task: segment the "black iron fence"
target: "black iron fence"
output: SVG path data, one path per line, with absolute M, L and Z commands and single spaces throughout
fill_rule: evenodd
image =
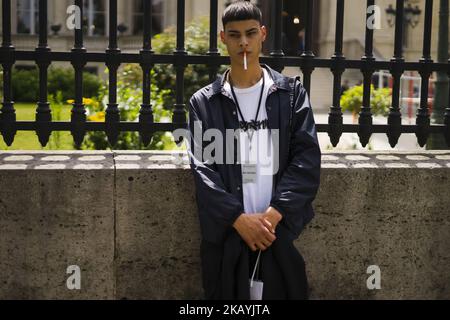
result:
M 0 131 L 6 144 L 11 145 L 18 130 L 35 131 L 42 146 L 46 145 L 52 131 L 70 131 L 77 145 L 81 145 L 86 131 L 104 131 L 112 145 L 116 144 L 120 131 L 138 131 L 145 145 L 149 143 L 153 134 L 158 131 L 170 131 L 186 127 L 185 102 L 183 98 L 184 86 L 184 70 L 188 64 L 207 64 L 210 69 L 210 77 L 213 81 L 220 65 L 229 64 L 229 57 L 220 56 L 217 46 L 217 36 L 218 0 L 210 0 L 210 49 L 203 55 L 189 55 L 185 49 L 184 27 L 185 23 L 185 0 L 177 0 L 177 39 L 173 54 L 167 55 L 153 53 L 151 44 L 152 12 L 151 0 L 144 1 L 144 28 L 142 49 L 136 54 L 122 54 L 117 44 L 117 0 L 109 0 L 109 45 L 104 53 L 90 53 L 84 48 L 82 28 L 74 30 L 74 46 L 70 52 L 52 52 L 47 43 L 47 0 L 39 0 L 39 43 L 34 51 L 20 51 L 15 49 L 11 40 L 11 0 L 2 0 L 2 12 L 3 34 L 0 52 L 0 62 L 3 67 L 4 98 L 0 116 Z M 446 106 L 445 124 L 431 124 L 428 103 L 429 78 L 433 72 L 446 70 L 450 78 L 450 63 L 435 63 L 431 57 L 431 43 L 433 0 L 425 0 L 425 20 L 423 34 L 423 56 L 418 62 L 405 62 L 403 55 L 404 0 L 396 0 L 395 49 L 391 61 L 377 61 L 373 54 L 373 42 L 374 30 L 366 25 L 365 40 L 365 55 L 359 60 L 347 60 L 343 54 L 343 35 L 345 0 L 337 0 L 335 44 L 335 54 L 329 59 L 316 58 L 312 50 L 314 0 L 307 0 L 306 13 L 305 43 L 303 52 L 297 56 L 285 57 L 282 48 L 282 1 L 273 0 L 275 11 L 273 15 L 274 37 L 270 55 L 260 60 L 279 71 L 288 66 L 299 67 L 303 74 L 303 84 L 309 93 L 311 86 L 311 76 L 316 68 L 328 68 L 333 74 L 333 100 L 327 124 L 317 124 L 318 132 L 328 132 L 332 144 L 336 147 L 343 132 L 358 133 L 361 143 L 364 147 L 373 133 L 386 133 L 393 148 L 402 133 L 415 133 L 421 147 L 425 145 L 431 132 L 443 134 L 450 147 L 450 106 Z M 52 114 L 47 97 L 47 70 L 52 61 L 69 61 L 75 70 L 75 100 L 73 104 L 70 122 L 52 122 Z M 35 61 L 39 70 L 39 98 L 37 104 L 35 121 L 17 121 L 12 97 L 11 70 L 16 61 Z M 86 112 L 82 97 L 82 71 L 87 62 L 104 62 L 109 70 L 109 101 L 107 105 L 105 122 L 86 122 Z M 117 100 L 117 69 L 123 63 L 139 63 L 143 71 L 143 99 L 139 115 L 139 122 L 121 122 Z M 172 123 L 154 123 L 152 107 L 150 103 L 150 71 L 155 64 L 173 64 L 176 70 L 176 100 L 173 110 Z M 363 101 L 358 124 L 343 124 L 343 116 L 340 104 L 341 76 L 346 69 L 359 69 L 363 75 Z M 393 78 L 392 102 L 386 125 L 374 125 L 370 104 L 370 89 L 372 76 L 376 70 L 389 70 Z M 405 71 L 418 71 L 421 77 L 421 97 L 415 125 L 402 125 L 400 107 L 400 78 Z M 82 17 L 82 0 L 75 0 L 74 4 L 80 8 Z M 367 7 L 374 5 L 376 0 L 367 0 Z

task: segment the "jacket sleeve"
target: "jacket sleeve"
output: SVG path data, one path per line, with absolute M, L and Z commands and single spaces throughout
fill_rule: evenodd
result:
M 202 138 L 207 123 L 203 121 L 196 98 L 193 96 L 190 101 L 189 106 L 189 129 L 190 143 L 188 149 L 188 153 L 190 160 L 190 165 L 194 178 L 196 189 L 196 196 L 199 213 L 200 225 L 203 238 L 210 242 L 219 244 L 223 242 L 227 231 L 244 210 L 241 201 L 234 195 L 226 190 L 226 187 L 217 168 L 217 164 L 207 159 L 203 159 L 203 150 L 207 145 Z M 197 132 L 197 137 L 195 130 L 200 131 L 201 135 Z M 199 127 L 201 123 L 201 131 Z
M 300 90 L 295 102 L 294 112 L 292 118 L 292 129 L 287 166 L 284 171 L 277 186 L 270 205 L 279 211 L 283 217 L 281 222 L 287 227 L 292 234 L 293 239 L 297 238 L 306 224 L 310 222 L 314 215 L 312 204 L 319 188 L 320 180 L 321 153 L 316 130 L 313 114 L 308 95 L 305 89 L 300 84 Z

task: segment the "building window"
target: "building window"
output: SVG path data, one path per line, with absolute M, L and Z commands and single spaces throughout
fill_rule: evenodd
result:
M 38 26 L 39 28 L 38 19 L 38 0 L 17 0 L 17 34 L 37 34 L 39 31 Z
M 163 24 L 163 0 L 152 0 L 152 36 L 162 32 Z M 143 10 L 144 12 L 143 0 L 134 0 L 133 7 L 133 35 L 138 35 L 143 33 Z
M 102 36 L 106 35 L 106 5 L 105 0 L 83 0 L 83 21 L 84 31 L 85 35 L 92 36 Z

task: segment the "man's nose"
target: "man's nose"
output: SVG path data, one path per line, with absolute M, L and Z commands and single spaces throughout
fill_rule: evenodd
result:
M 248 41 L 247 37 L 243 36 L 241 39 L 241 43 L 240 44 L 241 48 L 245 48 L 248 47 Z

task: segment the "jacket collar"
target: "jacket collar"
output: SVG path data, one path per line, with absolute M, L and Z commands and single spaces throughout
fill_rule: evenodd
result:
M 271 68 L 265 64 L 261 64 L 261 67 L 265 68 L 275 84 L 269 89 L 269 94 L 274 91 L 278 89 L 290 91 L 289 78 L 279 73 Z M 208 99 L 215 95 L 221 93 L 226 94 L 224 87 L 225 82 L 227 78 L 227 76 L 231 69 L 227 69 L 224 74 L 218 77 L 212 84 L 212 90 L 209 90 Z

